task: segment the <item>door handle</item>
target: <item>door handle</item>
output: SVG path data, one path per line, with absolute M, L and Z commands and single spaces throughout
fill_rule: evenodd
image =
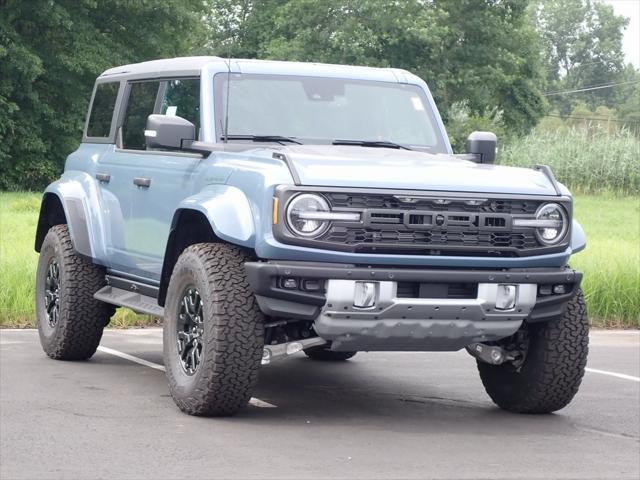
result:
M 109 173 L 108 173 L 100 172 L 102 173 L 97 173 L 96 172 L 95 177 L 99 182 L 104 183 L 109 183 L 111 177 Z
M 150 178 L 138 177 L 133 178 L 133 182 L 136 186 L 144 188 L 149 188 L 151 183 L 151 179 Z

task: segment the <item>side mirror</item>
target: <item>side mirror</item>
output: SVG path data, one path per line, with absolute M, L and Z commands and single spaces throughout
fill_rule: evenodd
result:
M 476 158 L 477 163 L 486 164 L 492 164 L 495 162 L 497 147 L 497 138 L 495 134 L 491 132 L 475 131 L 469 135 L 465 145 L 465 149 L 466 153 L 474 155 Z
M 179 150 L 185 148 L 191 143 L 195 141 L 196 131 L 194 124 L 183 118 L 178 116 L 172 116 L 153 114 L 148 116 L 146 124 L 145 136 L 147 147 L 154 149 L 162 149 Z

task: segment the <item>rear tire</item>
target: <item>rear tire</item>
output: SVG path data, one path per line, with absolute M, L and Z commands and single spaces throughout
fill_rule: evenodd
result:
M 313 360 L 334 362 L 341 361 L 345 361 L 355 356 L 357 352 L 351 351 L 333 351 L 329 350 L 326 346 L 320 346 L 316 347 L 313 347 L 303 350 L 307 357 Z
M 50 229 L 45 238 L 40 253 L 36 277 L 36 311 L 39 335 L 42 348 L 50 358 L 64 360 L 81 360 L 89 358 L 94 354 L 100 342 L 104 328 L 108 323 L 115 310 L 113 306 L 92 298 L 95 292 L 106 285 L 105 269 L 80 256 L 74 249 L 67 225 L 56 225 Z
M 220 416 L 233 415 L 246 406 L 257 381 L 264 343 L 264 320 L 256 300 L 247 282 L 244 264 L 249 258 L 242 249 L 226 244 L 197 244 L 189 247 L 181 254 L 174 268 L 168 288 L 163 329 L 164 359 L 170 392 L 177 406 L 187 414 L 202 416 Z
M 579 290 L 575 296 L 570 300 L 562 317 L 558 319 L 527 326 L 529 345 L 521 368 L 517 369 L 510 364 L 492 365 L 478 361 L 478 368 L 482 382 L 488 394 L 499 407 L 509 411 L 521 413 L 549 413 L 561 409 L 570 403 L 578 390 L 585 370 L 588 351 L 588 318 L 582 290 Z

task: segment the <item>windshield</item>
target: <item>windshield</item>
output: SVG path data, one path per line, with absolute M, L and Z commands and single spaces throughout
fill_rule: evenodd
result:
M 416 148 L 424 148 L 434 152 L 446 152 L 443 139 L 424 91 L 419 86 L 387 82 L 314 77 L 253 74 L 231 74 L 229 93 L 227 89 L 227 74 L 217 74 L 215 80 L 216 124 L 220 139 L 223 135 L 226 118 L 227 93 L 230 107 L 228 117 L 228 140 L 247 140 L 249 136 L 270 137 L 278 136 L 294 139 L 301 143 L 331 143 L 346 140 L 372 142 L 388 142 Z M 374 145 L 370 143 L 364 146 L 387 146 L 381 143 Z

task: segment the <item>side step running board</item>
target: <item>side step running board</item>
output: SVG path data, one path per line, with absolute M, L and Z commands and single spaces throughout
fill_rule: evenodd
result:
M 148 314 L 159 317 L 163 317 L 164 313 L 164 308 L 158 305 L 156 298 L 107 285 L 94 294 L 94 298 L 101 301 L 115 305 L 129 308 L 139 313 Z

